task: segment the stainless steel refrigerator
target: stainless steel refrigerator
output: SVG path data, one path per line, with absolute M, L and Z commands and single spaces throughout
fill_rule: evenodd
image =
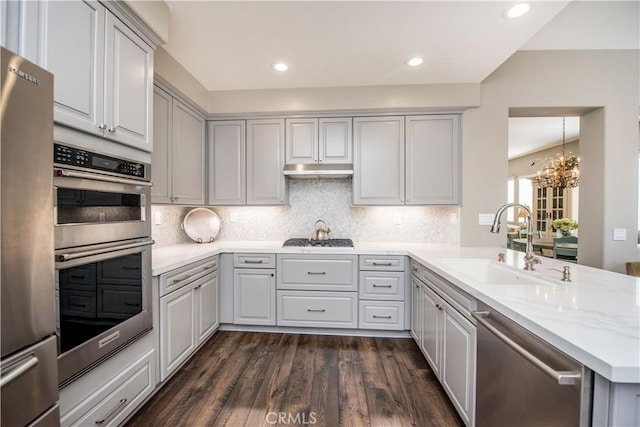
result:
M 0 184 L 1 190 L 0 205 L 1 223 L 0 252 L 1 298 L 0 421 L 1 426 L 24 426 L 36 423 L 40 426 L 59 425 L 57 359 L 53 225 L 52 163 L 53 141 L 53 78 L 52 74 L 1 47 L 0 135 Z

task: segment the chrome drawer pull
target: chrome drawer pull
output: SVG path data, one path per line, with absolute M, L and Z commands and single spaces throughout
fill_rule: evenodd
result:
M 181 278 L 177 279 L 173 279 L 172 282 L 173 284 L 177 284 L 192 277 L 192 275 L 186 275 Z
M 393 265 L 392 262 L 373 262 L 372 264 L 375 266 L 391 266 Z
M 99 420 L 96 420 L 95 423 L 97 425 L 101 425 L 103 424 L 115 415 L 120 408 L 127 403 L 127 399 L 125 397 L 124 399 L 120 399 L 120 400 L 116 406 L 103 418 Z
M 206 271 L 211 269 L 215 267 L 215 265 L 207 265 L 209 266 L 204 266 L 203 269 L 203 271 Z
M 33 368 L 39 363 L 39 359 L 33 354 L 30 355 L 16 364 L 17 366 L 10 370 L 5 373 L 0 379 L 0 387 L 4 387 Z
M 307 311 L 310 312 L 324 312 L 327 310 L 323 309 L 314 309 L 308 308 Z
M 324 275 L 327 273 L 325 272 L 314 272 L 308 271 L 307 274 L 312 275 Z
M 389 285 L 383 285 L 373 284 L 373 287 L 376 288 L 390 288 L 393 286 Z
M 262 264 L 263 262 L 263 260 L 245 260 L 242 262 L 249 264 Z
M 373 315 L 373 318 L 376 319 L 390 319 L 393 317 L 389 315 L 390 316 L 383 316 Z

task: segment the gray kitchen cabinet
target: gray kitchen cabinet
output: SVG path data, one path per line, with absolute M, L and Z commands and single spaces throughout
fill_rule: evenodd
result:
M 406 116 L 406 198 L 405 203 L 409 205 L 454 205 L 459 203 L 459 178 L 460 172 L 459 149 L 459 115 L 428 115 L 424 116 Z
M 405 257 L 392 255 L 359 255 L 359 329 L 405 330 L 405 291 L 406 285 L 404 268 L 405 264 Z
M 337 164 L 347 164 L 352 163 L 352 118 L 348 117 L 340 118 L 302 118 L 286 119 L 286 164 L 314 164 L 318 163 Z
M 154 184 L 152 191 L 152 203 L 169 203 L 187 205 L 203 205 L 205 198 L 205 160 L 204 156 L 205 124 L 204 117 L 162 89 L 155 87 L 154 92 L 154 132 L 156 136 L 156 146 L 152 154 L 152 180 Z
M 234 254 L 234 277 L 233 286 L 234 324 L 253 325 L 265 325 L 272 326 L 276 324 L 276 301 L 275 254 Z
M 208 205 L 244 205 L 246 201 L 246 123 L 243 119 L 236 121 L 211 121 L 208 125 Z
M 405 192 L 405 156 L 404 133 L 404 117 L 389 116 L 391 117 L 354 117 L 354 165 L 353 188 L 353 205 L 399 205 L 404 204 Z
M 55 75 L 54 86 L 54 119 L 57 123 L 149 152 L 153 149 L 152 140 L 153 48 L 97 1 L 72 1 L 25 2 L 32 5 L 25 6 L 23 54 Z
M 248 205 L 286 205 L 286 185 L 283 171 L 285 158 L 284 119 L 256 119 L 246 121 L 247 131 L 247 195 L 246 200 Z

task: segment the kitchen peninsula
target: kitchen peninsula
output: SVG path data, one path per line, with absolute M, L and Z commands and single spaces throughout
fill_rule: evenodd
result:
M 407 257 L 407 262 L 418 263 L 445 280 L 470 300 L 485 304 L 523 327 L 593 371 L 593 425 L 634 423 L 633 418 L 638 409 L 631 403 L 640 392 L 640 310 L 639 306 L 640 284 L 636 278 L 579 265 L 571 265 L 571 283 L 563 283 L 560 271 L 564 263 L 546 258 L 532 273 L 522 271 L 524 253 L 507 250 L 505 263 L 500 266 L 525 277 L 521 283 L 493 283 L 452 267 L 454 261 L 497 263 L 497 258 L 500 248 L 470 248 L 436 244 L 355 242 L 354 248 L 282 248 L 282 242 L 266 241 L 219 241 L 211 244 L 182 244 L 155 249 L 153 256 L 153 275 L 157 276 L 219 254 L 268 254 L 278 256 L 291 254 L 349 256 Z M 223 270 L 221 285 L 221 303 L 224 312 L 225 290 L 233 283 L 225 283 Z M 405 306 L 409 312 L 411 294 L 405 293 Z M 238 327 L 226 323 L 223 315 L 221 329 Z M 410 321 L 403 326 L 406 331 L 412 328 Z M 351 333 L 358 334 L 364 331 L 353 329 Z M 225 269 L 225 263 L 221 260 L 220 268 Z M 394 331 L 395 337 L 403 331 Z M 274 330 L 283 329 L 277 325 Z

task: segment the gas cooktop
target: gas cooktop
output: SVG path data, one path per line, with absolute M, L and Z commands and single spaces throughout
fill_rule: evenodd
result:
M 306 238 L 292 238 L 284 241 L 283 247 L 354 247 L 352 239 L 338 239 L 318 240 L 314 240 Z

